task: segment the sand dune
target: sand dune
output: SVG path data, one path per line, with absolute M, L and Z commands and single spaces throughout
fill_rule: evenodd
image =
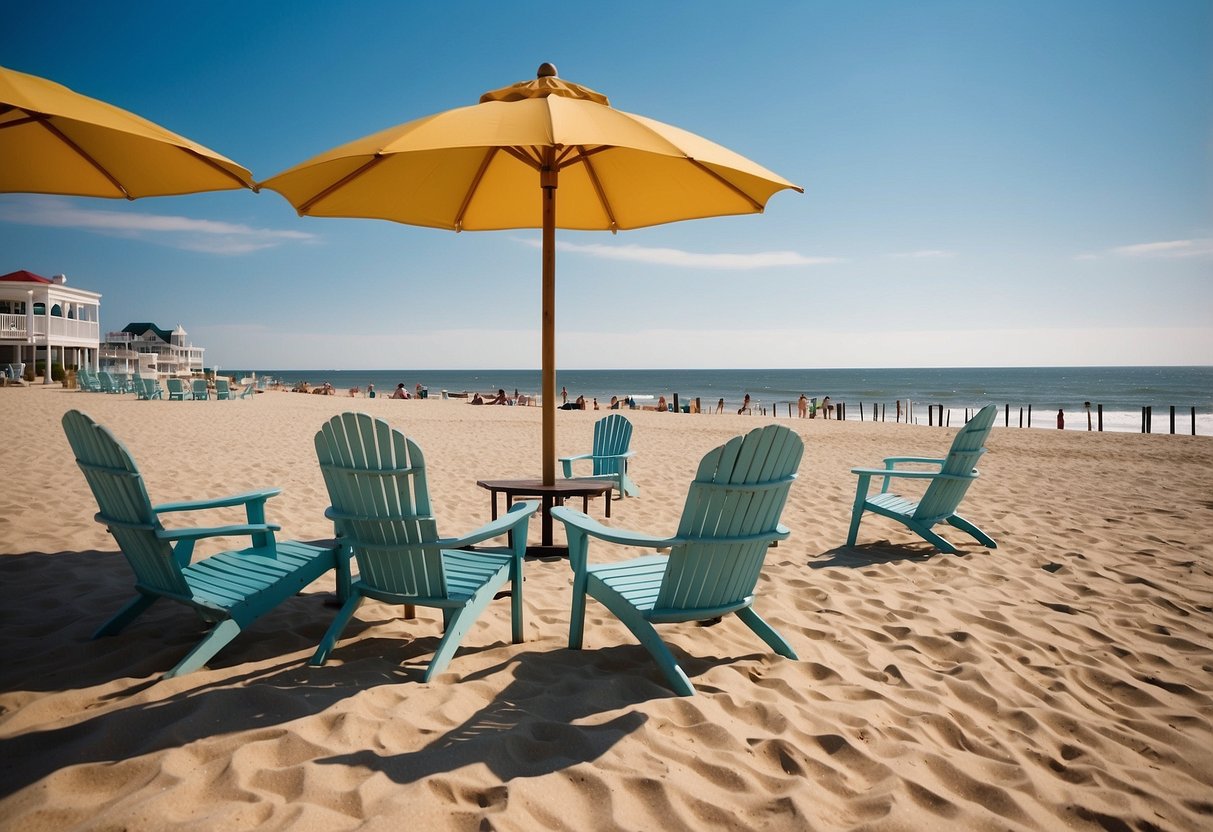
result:
M 799 662 L 776 657 L 737 620 L 661 629 L 699 693 L 673 697 L 648 655 L 603 607 L 589 603 L 585 651 L 566 649 L 570 571 L 560 559 L 527 562 L 526 644 L 510 644 L 508 601 L 494 602 L 434 684 L 418 681 L 439 636 L 439 617 L 430 609 L 407 621 L 388 604 L 365 603 L 324 669 L 305 665 L 334 613 L 331 577 L 285 603 L 194 675 L 159 681 L 200 636 L 200 624 L 183 608 L 162 602 L 116 637 L 91 642 L 90 633 L 132 595 L 132 574 L 103 527 L 58 423 L 64 410 L 77 406 L 114 430 L 138 459 L 155 502 L 208 497 L 268 485 L 285 489 L 268 508 L 285 537 L 319 541 L 332 535 L 311 436 L 326 418 L 346 408 L 381 415 L 416 439 L 426 452 L 442 533 L 468 532 L 488 518 L 488 498 L 475 479 L 538 473 L 540 412 L 534 408 L 473 408 L 457 402 L 369 400 L 271 393 L 236 402 L 153 402 L 38 387 L 0 390 L 5 456 L 0 485 L 0 816 L 2 829 L 587 829 L 1209 829 L 1213 813 L 1213 438 L 996 429 L 965 512 L 1000 543 L 989 552 L 952 530 L 961 555 L 942 555 L 891 522 L 867 516 L 854 549 L 844 547 L 855 483 L 848 469 L 895 454 L 939 455 L 952 431 L 887 424 L 797 421 L 807 451 L 784 518 L 794 536 L 770 551 L 756 607 L 798 650 Z M 612 505 L 612 525 L 672 532 L 694 467 L 703 452 L 764 419 L 635 412 L 634 471 L 641 495 Z M 558 453 L 582 452 L 599 412 L 558 412 Z M 629 554 L 591 547 L 591 559 Z

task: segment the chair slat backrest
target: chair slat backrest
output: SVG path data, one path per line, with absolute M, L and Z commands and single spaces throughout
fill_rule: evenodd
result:
M 592 450 L 593 476 L 619 474 L 624 462 L 619 459 L 602 458 L 624 453 L 629 449 L 633 426 L 627 418 L 618 414 L 611 414 L 600 420 L 595 424 Z
M 803 453 L 803 440 L 786 427 L 771 425 L 735 438 L 705 455 L 690 487 L 677 535 L 694 540 L 673 547 L 656 605 L 657 609 L 687 609 L 720 607 L 738 603 L 752 595 L 770 542 L 777 539 L 779 520 Z
M 134 571 L 140 584 L 163 593 L 188 597 L 191 592 L 175 559 L 170 544 L 155 534 L 162 526 L 152 507 L 143 479 L 125 446 L 114 437 L 110 431 L 79 411 L 70 409 L 63 417 L 62 424 L 71 448 L 100 509 L 96 519 L 108 527 Z
M 204 400 L 209 399 L 209 392 L 207 387 L 207 383 L 205 379 L 193 379 L 192 384 L 192 392 L 194 400 Z
M 957 434 L 941 469 L 941 473 L 962 477 L 958 479 L 934 479 L 928 487 L 915 512 L 915 520 L 932 521 L 948 517 L 955 512 L 973 481 L 977 462 L 986 451 L 984 445 L 991 431 L 996 414 L 996 406 L 992 404 L 981 409 Z
M 438 539 L 436 522 L 431 512 L 423 454 L 417 445 L 383 421 L 364 414 L 347 412 L 331 418 L 315 436 L 316 450 L 329 495 L 338 535 L 351 546 L 358 563 L 360 580 L 369 587 L 394 594 L 420 598 L 446 598 L 446 585 L 440 549 L 432 544 Z

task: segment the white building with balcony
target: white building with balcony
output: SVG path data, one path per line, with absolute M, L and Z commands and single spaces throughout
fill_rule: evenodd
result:
M 148 322 L 129 323 L 122 331 L 108 333 L 100 348 L 100 361 L 102 368 L 120 372 L 135 372 L 145 376 L 179 376 L 186 377 L 203 374 L 205 348 L 192 345 L 187 339 L 188 334 L 180 324 L 171 332 Z
M 28 364 L 32 366 L 39 360 L 45 360 L 48 368 L 57 363 L 66 367 L 83 366 L 96 370 L 98 366 L 100 293 L 68 287 L 65 275 L 46 278 L 23 269 L 0 276 L 0 364 Z M 52 373 L 45 372 L 44 383 L 50 383 Z

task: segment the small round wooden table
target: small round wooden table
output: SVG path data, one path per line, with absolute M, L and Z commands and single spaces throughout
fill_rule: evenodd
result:
M 587 511 L 589 497 L 605 496 L 605 517 L 610 518 L 611 502 L 611 493 L 615 487 L 615 481 L 609 479 L 573 478 L 556 480 L 552 485 L 545 485 L 541 479 L 483 480 L 476 481 L 478 486 L 489 490 L 491 497 L 491 515 L 494 520 L 498 518 L 497 495 L 504 492 L 506 511 L 517 498 L 538 497 L 541 501 L 541 545 L 528 547 L 527 554 L 536 556 L 553 555 L 567 556 L 567 546 L 554 546 L 551 511 L 554 506 L 563 505 L 565 500 L 571 497 L 581 497 L 583 501 L 583 511 Z

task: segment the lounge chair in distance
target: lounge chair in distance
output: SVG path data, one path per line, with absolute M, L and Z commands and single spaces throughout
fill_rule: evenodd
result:
M 192 393 L 185 385 L 182 379 L 174 377 L 166 378 L 166 384 L 168 395 L 168 400 L 184 401 L 192 397 Z
M 232 392 L 229 382 L 226 378 L 216 378 L 214 383 L 215 385 L 215 398 L 218 400 L 234 400 L 235 397 Z
M 941 459 L 916 457 L 889 457 L 884 460 L 884 468 L 855 468 L 851 470 L 859 477 L 847 543 L 848 547 L 854 547 L 862 515 L 866 511 L 885 516 L 903 524 L 945 553 L 952 554 L 958 550 L 932 528 L 942 522 L 966 532 L 987 548 L 997 548 L 995 541 L 971 522 L 958 515 L 956 511 L 972 482 L 978 478 L 977 461 L 986 451 L 984 444 L 990 433 L 996 414 L 996 405 L 986 405 L 958 432 L 946 457 Z M 931 480 L 919 501 L 889 492 L 890 481 L 893 477 Z M 871 477 L 881 477 L 884 481 L 878 494 L 868 495 Z M 914 464 L 934 466 L 936 470 L 898 469 L 898 464 Z
M 405 617 L 412 617 L 414 605 L 442 609 L 444 633 L 423 677 L 427 682 L 446 668 L 467 631 L 506 581 L 511 583 L 512 638 L 515 644 L 523 642 L 522 569 L 529 519 L 538 507 L 538 501 L 518 502 L 503 516 L 476 531 L 458 538 L 440 538 L 431 512 L 424 457 L 419 446 L 383 421 L 365 414 L 345 412 L 330 419 L 315 436 L 315 446 L 331 503 L 325 514 L 334 523 L 340 545 L 357 560 L 359 574 L 346 601 L 321 642 L 310 664 L 323 666 L 346 625 L 365 597 L 405 606 Z M 487 540 L 508 535 L 512 538 L 509 548 L 466 548 Z
M 771 425 L 734 438 L 708 453 L 702 460 L 689 489 L 681 521 L 673 537 L 661 537 L 607 527 L 582 513 L 566 507 L 553 508 L 552 516 L 564 522 L 574 576 L 569 648 L 582 648 L 586 595 L 594 597 L 622 621 L 654 658 L 672 688 L 680 695 L 693 695 L 694 687 L 652 625 L 714 619 L 733 612 L 780 656 L 798 658 L 789 643 L 754 611 L 755 589 L 769 545 L 790 535 L 779 519 L 804 451 L 799 435 L 782 426 Z M 591 538 L 626 546 L 670 550 L 670 554 L 588 565 L 588 545 Z
M 611 414 L 599 420 L 594 427 L 592 451 L 587 454 L 561 458 L 564 478 L 573 478 L 573 461 L 592 460 L 592 478 L 615 480 L 621 497 L 634 496 L 637 492 L 636 485 L 628 474 L 628 461 L 635 453 L 629 449 L 633 426 L 627 418 L 619 414 Z
M 176 677 L 200 668 L 233 639 L 271 609 L 296 594 L 332 568 L 337 570 L 338 597 L 344 600 L 349 588 L 349 564 L 336 547 L 326 548 L 297 542 L 276 540 L 277 525 L 265 523 L 265 502 L 280 489 L 266 489 L 232 497 L 152 506 L 143 479 L 127 449 L 105 428 L 77 410 L 66 412 L 61 422 L 77 461 L 101 509 L 94 519 L 108 527 L 136 575 L 136 597 L 94 633 L 94 638 L 116 634 L 161 597 L 192 607 L 202 619 L 213 624 L 211 631 L 164 678 Z M 165 529 L 160 514 L 245 505 L 247 524 L 189 529 Z M 219 553 L 191 564 L 195 542 L 203 538 L 250 535 L 251 547 Z
M 208 400 L 210 397 L 206 379 L 194 378 L 192 382 L 191 388 L 193 400 Z

